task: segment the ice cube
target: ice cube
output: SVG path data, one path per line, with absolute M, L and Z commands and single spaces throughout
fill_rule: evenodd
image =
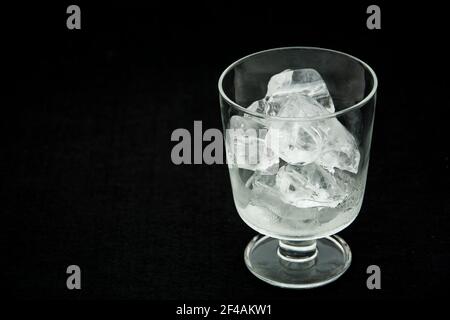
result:
M 320 129 L 320 120 L 310 121 L 292 121 L 288 120 L 276 120 L 270 121 L 270 127 L 265 139 L 277 145 L 278 153 L 283 160 L 291 164 L 305 164 L 313 162 L 320 156 L 323 142 L 323 134 Z M 290 94 L 277 95 L 270 98 L 267 103 L 271 103 L 277 106 L 278 110 L 277 116 L 286 118 L 301 117 L 312 117 L 327 113 L 324 107 L 311 98 L 300 93 L 292 93 Z
M 321 207 L 330 207 L 334 208 L 340 204 L 348 195 L 348 191 L 341 186 L 336 178 L 329 172 L 317 164 L 311 163 L 311 164 L 300 166 L 287 165 L 280 168 L 276 176 L 276 185 L 281 195 L 281 199 L 288 203 L 300 208 Z
M 261 100 L 254 101 L 251 105 L 247 107 L 248 110 L 254 112 L 262 114 L 262 115 L 266 115 L 266 104 L 265 99 L 261 99 Z M 268 122 L 264 117 L 257 117 L 246 113 L 245 115 L 244 113 L 244 117 L 249 118 L 258 123 L 266 127 Z
M 326 132 L 325 137 L 325 141 L 321 154 L 315 162 L 333 173 L 335 168 L 348 171 L 353 173 L 357 173 L 360 160 L 360 155 L 357 143 L 353 136 L 337 119 L 333 118 L 325 121 L 321 125 L 321 132 Z
M 226 131 L 227 162 L 230 167 L 236 166 L 240 168 L 261 172 L 263 174 L 275 174 L 278 169 L 279 158 L 273 150 L 267 146 L 265 138 L 267 131 L 262 125 L 250 118 L 246 118 L 238 116 L 233 116 L 230 120 L 230 128 Z
M 277 110 L 275 115 L 279 117 L 290 118 L 303 118 L 314 117 L 322 115 L 327 115 L 328 111 L 320 104 L 314 99 L 302 93 L 298 92 L 293 92 L 289 93 L 277 94 L 265 99 L 266 103 L 271 105 L 272 110 Z
M 266 97 L 266 98 L 253 102 L 247 109 L 251 111 L 266 115 L 273 116 L 277 116 L 278 113 L 280 108 L 281 108 L 281 104 L 276 101 L 272 101 L 271 97 Z
M 291 164 L 297 165 L 315 162 L 333 173 L 335 168 L 346 170 L 353 173 L 357 173 L 360 159 L 360 155 L 356 140 L 336 118 L 330 118 L 319 120 L 286 120 L 264 119 L 246 115 L 246 117 L 255 120 L 253 121 L 270 129 L 265 137 L 265 142 L 269 149 L 277 153 L 281 159 Z M 296 70 L 286 70 L 272 77 L 269 83 L 266 97 L 251 104 L 247 109 L 264 115 L 287 118 L 305 118 L 318 117 L 329 114 L 330 111 L 334 111 L 334 106 L 325 84 L 317 71 L 310 69 L 298 69 Z
M 259 134 L 259 130 L 264 128 L 260 123 L 256 122 L 255 122 L 253 118 L 247 118 L 239 116 L 232 116 L 230 119 L 230 129 L 241 129 L 246 130 L 250 129 L 251 130 L 255 130 L 255 134 Z
M 256 172 L 250 180 L 248 181 L 246 186 L 252 190 L 250 200 L 250 204 L 257 206 L 262 207 L 268 210 L 272 213 L 279 217 L 285 218 L 291 212 L 290 205 L 285 202 L 281 199 L 281 194 L 278 189 L 276 185 L 276 175 L 262 175 Z
M 266 143 L 275 143 L 280 157 L 287 162 L 291 164 L 306 164 L 314 162 L 318 163 L 331 172 L 336 168 L 349 171 L 353 173 L 357 173 L 360 159 L 360 155 L 356 141 L 352 134 L 335 118 L 325 118 L 327 119 L 290 121 L 291 120 L 273 120 L 269 122 L 270 128 L 266 137 Z M 300 93 L 291 93 L 272 96 L 264 102 L 272 105 L 272 110 L 278 110 L 276 116 L 287 118 L 310 118 L 328 114 L 324 107 L 311 98 Z
M 271 78 L 268 84 L 268 90 L 265 96 L 298 92 L 313 98 L 323 106 L 329 112 L 333 113 L 335 110 L 333 101 L 326 85 L 320 74 L 316 70 L 309 68 L 301 69 L 292 70 L 288 69 L 271 77 Z

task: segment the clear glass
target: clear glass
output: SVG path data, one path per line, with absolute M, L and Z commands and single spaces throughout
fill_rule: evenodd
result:
M 377 79 L 373 70 L 364 62 L 347 54 L 327 49 L 307 47 L 289 47 L 263 51 L 245 57 L 235 62 L 224 71 L 219 80 L 220 104 L 224 131 L 236 127 L 236 121 L 245 123 L 249 120 L 263 130 L 281 131 L 282 135 L 277 137 L 276 168 L 270 173 L 260 171 L 258 166 L 243 166 L 231 160 L 233 153 L 230 135 L 225 134 L 227 158 L 234 200 L 238 212 L 243 221 L 259 233 L 248 245 L 244 255 L 246 264 L 250 271 L 259 278 L 273 285 L 289 288 L 311 288 L 331 282 L 340 276 L 350 265 L 351 253 L 347 243 L 335 234 L 352 223 L 360 211 L 366 182 L 376 99 Z M 322 76 L 334 104 L 334 110 L 323 114 L 296 116 L 281 116 L 275 112 L 267 114 L 258 112 L 250 106 L 256 101 L 265 98 L 270 77 L 287 69 L 295 70 L 313 68 Z M 285 155 L 297 146 L 306 147 L 306 162 L 292 164 L 288 156 L 278 156 L 279 148 Z M 348 159 L 346 140 L 354 141 L 355 149 Z M 335 156 L 342 162 L 335 168 L 326 164 L 333 162 Z M 326 153 L 326 145 L 337 146 L 336 151 Z M 285 144 L 295 135 L 295 146 Z M 312 184 L 303 189 L 305 180 Z M 331 196 L 333 189 L 341 190 Z M 293 183 L 286 185 L 286 178 Z M 350 167 L 340 164 L 350 163 Z M 324 193 L 326 203 L 322 203 Z

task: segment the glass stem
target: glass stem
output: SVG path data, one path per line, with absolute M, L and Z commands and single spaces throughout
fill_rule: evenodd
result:
M 317 255 L 316 240 L 295 241 L 279 240 L 279 244 L 277 252 L 278 256 L 285 261 L 288 262 L 301 263 L 299 264 L 305 263 L 309 264 L 313 263 Z

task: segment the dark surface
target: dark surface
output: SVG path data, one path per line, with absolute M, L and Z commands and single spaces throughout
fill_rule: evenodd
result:
M 329 5 L 250 8 L 206 3 L 200 7 L 142 8 L 107 7 L 95 8 L 82 4 L 82 31 L 68 31 L 65 25 L 67 3 L 47 8 L 26 6 L 5 9 L 7 68 L 7 103 L 2 103 L 1 127 L 4 131 L 0 165 L 2 227 L 1 238 L 3 283 L 9 296 L 15 298 L 71 298 L 190 299 L 242 299 L 375 298 L 432 297 L 448 283 L 449 214 L 448 187 L 448 127 L 444 112 L 448 107 L 448 84 L 438 80 L 439 73 L 444 73 L 445 51 L 431 35 L 443 34 L 444 17 L 441 8 L 430 5 L 426 8 L 382 5 L 382 30 L 370 31 L 365 26 L 367 5 Z M 322 46 L 350 53 L 369 63 L 376 71 L 380 82 L 369 172 L 363 208 L 357 220 L 340 234 L 352 247 L 353 261 L 349 271 L 335 283 L 311 291 L 293 291 L 277 289 L 258 280 L 247 271 L 243 259 L 243 248 L 255 233 L 239 217 L 234 207 L 227 169 L 224 165 L 173 165 L 170 158 L 172 130 L 185 127 L 192 132 L 194 120 L 203 120 L 203 128 L 221 128 L 217 84 L 221 71 L 237 58 L 262 49 L 292 45 Z M 82 268 L 82 291 L 66 290 L 66 267 L 75 263 Z M 370 292 L 366 287 L 366 267 L 372 264 L 380 265 L 382 272 L 382 290 Z

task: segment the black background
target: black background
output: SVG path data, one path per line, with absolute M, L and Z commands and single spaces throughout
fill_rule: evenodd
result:
M 1 128 L 4 132 L 0 158 L 2 231 L 2 271 L 7 294 L 11 298 L 120 299 L 234 300 L 248 299 L 272 301 L 280 299 L 423 298 L 437 296 L 448 280 L 449 214 L 447 125 L 448 83 L 438 78 L 445 73 L 447 55 L 444 46 L 445 11 L 437 5 L 391 4 L 378 3 L 381 8 L 382 30 L 366 29 L 366 4 L 318 3 L 314 4 L 300 2 L 239 4 L 223 3 L 175 4 L 142 6 L 102 4 L 97 7 L 80 1 L 82 30 L 67 30 L 66 23 L 68 2 L 50 6 L 24 4 L 3 8 L 6 93 L 2 105 Z M 171 132 L 178 127 L 193 131 L 193 120 L 203 120 L 203 128 L 221 128 L 217 83 L 221 71 L 236 59 L 256 51 L 276 47 L 297 45 L 326 47 L 355 55 L 373 67 L 379 78 L 377 109 L 367 187 L 361 213 L 352 225 L 340 233 L 352 248 L 353 260 L 350 270 L 337 281 L 322 288 L 306 291 L 288 291 L 269 286 L 253 277 L 244 266 L 243 249 L 255 232 L 245 225 L 235 211 L 226 165 L 174 165 L 171 161 Z M 82 289 L 70 291 L 66 288 L 66 267 L 72 264 L 80 265 L 82 272 Z M 382 269 L 382 289 L 369 291 L 366 286 L 366 268 L 374 263 Z

